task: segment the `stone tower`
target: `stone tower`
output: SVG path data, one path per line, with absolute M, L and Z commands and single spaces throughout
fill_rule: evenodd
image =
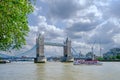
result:
M 36 38 L 36 47 L 37 45 L 36 52 L 36 57 L 34 61 L 36 63 L 42 63 L 46 62 L 46 59 L 44 55 L 44 35 L 39 34 L 38 38 Z
M 67 62 L 72 62 L 73 60 L 72 54 L 71 51 L 71 40 L 69 40 L 68 37 L 64 43 L 65 47 L 64 45 L 64 60 Z

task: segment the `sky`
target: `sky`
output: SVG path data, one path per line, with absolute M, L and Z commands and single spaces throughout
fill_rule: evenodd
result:
M 112 48 L 116 47 L 120 47 L 120 0 L 36 0 L 36 4 L 32 6 L 34 6 L 34 12 L 29 15 L 28 18 L 28 23 L 30 30 L 29 34 L 26 38 L 27 42 L 27 45 L 23 46 L 23 50 L 22 48 L 21 51 L 26 51 L 30 49 L 34 46 L 36 42 L 36 38 L 39 32 L 40 33 L 44 33 L 45 39 L 45 41 L 54 42 L 63 43 L 67 37 L 72 40 L 72 45 L 79 54 L 80 50 L 82 54 L 87 54 L 85 53 L 90 52 L 92 47 L 93 47 L 94 53 L 98 55 L 99 55 L 100 49 L 101 47 L 103 53 L 107 51 Z M 45 54 L 48 55 L 62 55 L 63 53 L 63 49 L 58 47 L 46 46 L 45 49 Z

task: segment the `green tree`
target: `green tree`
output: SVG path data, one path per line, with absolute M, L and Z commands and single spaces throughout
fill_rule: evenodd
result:
M 15 49 L 19 49 L 23 46 L 21 45 L 25 45 L 26 43 L 25 36 L 28 34 L 29 30 L 27 18 L 28 14 L 32 12 L 33 11 L 32 0 L 0 0 L 0 50 L 7 51 L 5 50 Z
M 97 60 L 101 61 L 104 60 L 102 57 L 98 57 Z
M 118 59 L 116 57 L 116 56 L 112 56 L 112 60 Z
M 120 54 L 116 56 L 118 60 L 119 59 L 120 59 Z
M 109 50 L 111 51 L 110 52 L 116 55 L 119 54 L 120 54 L 120 48 L 113 48 Z

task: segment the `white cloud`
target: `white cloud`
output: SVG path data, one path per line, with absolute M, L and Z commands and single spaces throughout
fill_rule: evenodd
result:
M 34 6 L 34 10 L 33 15 L 35 15 L 35 16 L 39 15 L 39 11 L 42 10 L 42 7 L 40 7 Z
M 40 23 L 45 22 L 46 22 L 46 18 L 43 16 L 38 16 L 38 19 Z
M 80 48 L 82 52 L 85 53 L 91 50 L 91 45 L 96 41 L 95 45 L 97 49 L 95 50 L 99 51 L 98 47 L 99 43 L 101 43 L 101 47 L 106 51 L 111 48 L 114 47 L 120 47 L 118 44 L 120 44 L 119 42 L 120 38 L 119 39 L 120 34 L 119 29 L 120 31 L 120 18 L 119 20 L 120 14 L 120 1 L 118 0 L 75 0 L 40 0 L 41 2 L 42 3 L 37 2 L 37 5 L 34 12 L 29 20 L 30 20 L 30 32 L 28 37 L 27 38 L 27 45 L 25 49 L 29 49 L 31 47 L 35 44 L 36 34 L 39 32 L 44 32 L 45 34 L 45 39 L 50 41 L 57 42 L 63 42 L 67 36 L 71 38 L 73 46 L 81 46 L 77 48 L 78 52 Z M 62 27 L 58 27 L 62 25 L 64 27 L 60 28 Z M 46 48 L 50 48 L 47 52 L 52 48 L 48 47 Z M 59 50 L 59 49 L 60 48 L 56 49 Z
M 56 38 L 64 36 L 65 32 L 64 34 L 64 30 L 59 28 L 54 25 L 51 25 L 46 22 L 46 18 L 43 16 L 39 16 L 39 20 L 38 27 L 39 32 L 44 31 L 46 37 L 50 39 L 48 40 L 58 39 Z

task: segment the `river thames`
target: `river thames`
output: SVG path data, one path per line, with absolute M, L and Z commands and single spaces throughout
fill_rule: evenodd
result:
M 36 64 L 32 62 L 11 62 L 13 63 L 1 64 L 0 65 L 0 80 L 119 80 L 120 78 L 120 62 L 104 62 L 103 65 L 95 66 L 97 65 L 73 65 L 73 63 L 69 63 L 53 62 L 49 62 L 42 64 Z

